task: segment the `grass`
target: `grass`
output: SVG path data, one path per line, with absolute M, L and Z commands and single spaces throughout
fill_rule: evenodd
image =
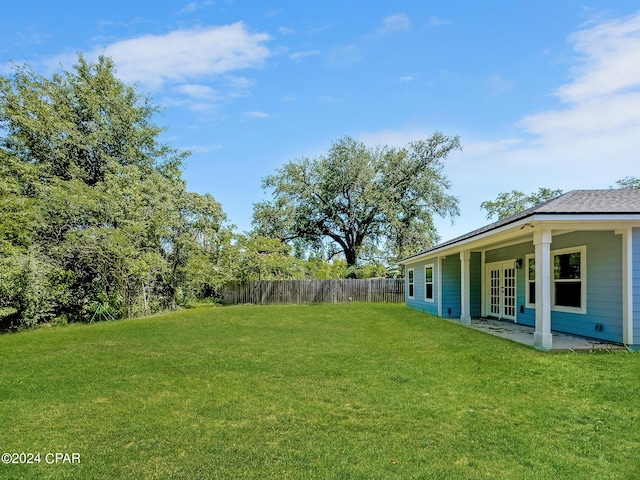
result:
M 627 353 L 559 354 L 543 353 L 396 305 L 356 304 L 347 305 L 199 308 L 145 319 L 44 329 L 0 336 L 0 452 L 42 453 L 39 465 L 0 465 L 0 478 L 179 478 L 520 479 L 640 479 L 640 355 Z M 46 464 L 45 453 L 79 453 L 80 464 Z

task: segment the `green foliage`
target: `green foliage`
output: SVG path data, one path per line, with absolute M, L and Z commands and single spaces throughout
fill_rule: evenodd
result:
M 640 179 L 636 177 L 627 176 L 627 177 L 617 181 L 616 182 L 617 187 L 611 187 L 609 188 L 632 189 L 640 189 Z
M 550 200 L 562 194 L 562 190 L 558 189 L 539 188 L 537 192 L 528 194 L 515 190 L 508 192 L 499 194 L 494 201 L 482 201 L 481 208 L 487 211 L 487 220 L 495 216 L 500 219 L 510 216 Z
M 392 263 L 402 257 L 431 245 L 438 239 L 432 218 L 434 214 L 453 217 L 459 213 L 457 199 L 447 193 L 451 185 L 443 172 L 443 162 L 451 151 L 460 148 L 459 137 L 448 137 L 438 133 L 426 140 L 413 142 L 404 148 L 381 147 L 371 148 L 349 137 L 343 137 L 332 145 L 327 155 L 312 159 L 304 157 L 287 163 L 274 174 L 263 178 L 263 187 L 272 192 L 272 200 L 254 204 L 254 226 L 258 234 L 278 238 L 284 241 L 299 240 L 316 249 L 327 239 L 341 252 L 349 267 L 354 267 L 367 253 L 373 257 L 383 254 L 384 260 Z
M 187 302 L 192 298 L 214 294 L 226 276 L 217 269 L 221 249 L 231 236 L 220 203 L 210 196 L 187 192 L 181 176 L 181 164 L 187 154 L 157 141 L 161 130 L 151 119 L 159 110 L 150 100 L 116 78 L 112 60 L 103 56 L 95 63 L 89 63 L 80 55 L 73 70 L 46 78 L 25 67 L 16 67 L 12 77 L 0 77 L 0 220 L 2 271 L 0 275 L 0 308 L 21 325 L 30 325 L 47 321 L 88 320 L 99 305 L 106 306 L 118 317 L 149 313 Z

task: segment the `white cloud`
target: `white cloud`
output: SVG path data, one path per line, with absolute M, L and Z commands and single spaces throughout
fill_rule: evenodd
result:
M 290 59 L 296 60 L 310 56 L 320 55 L 320 50 L 307 50 L 309 51 L 305 51 L 295 52 L 289 55 Z
M 215 1 L 211 0 L 207 0 L 203 2 L 192 2 L 186 5 L 180 12 L 181 13 L 191 13 L 201 8 L 206 6 L 213 5 Z
M 192 98 L 199 99 L 203 99 L 210 100 L 215 99 L 218 97 L 215 90 L 209 86 L 205 85 L 191 84 L 183 84 L 185 85 L 180 85 L 175 89 L 180 93 L 184 94 Z
M 577 57 L 572 80 L 552 92 L 559 100 L 557 108 L 525 115 L 515 124 L 521 135 L 500 139 L 483 139 L 472 133 L 465 135 L 460 132 L 464 151 L 451 153 L 444 170 L 453 183 L 452 193 L 460 197 L 462 214 L 453 227 L 446 221 L 436 221 L 443 239 L 452 238 L 485 224 L 485 213 L 478 208 L 482 201 L 495 198 L 498 193 L 516 189 L 527 192 L 534 192 L 540 187 L 559 188 L 565 191 L 582 188 L 607 188 L 626 176 L 640 176 L 637 153 L 640 149 L 640 36 L 640 14 L 627 18 L 592 24 L 569 37 Z M 357 135 L 364 143 L 402 146 L 417 138 L 425 138 L 433 133 L 425 129 L 408 128 L 404 131 L 383 131 Z M 499 84 L 503 81 L 497 76 L 493 79 Z
M 244 116 L 248 118 L 263 119 L 267 119 L 272 117 L 267 113 L 259 111 L 252 111 L 250 112 L 245 112 Z
M 405 13 L 397 13 L 392 15 L 385 17 L 383 21 L 383 26 L 378 29 L 377 32 L 378 35 L 383 35 L 399 31 L 409 30 L 411 23 L 410 19 Z
M 598 24 L 573 34 L 570 38 L 579 57 L 579 64 L 574 70 L 574 79 L 554 91 L 562 103 L 561 108 L 525 116 L 518 124 L 524 131 L 535 136 L 535 144 L 550 149 L 567 151 L 568 146 L 580 152 L 583 145 L 590 145 L 591 152 L 584 152 L 587 158 L 595 162 L 600 161 L 619 145 L 624 145 L 628 153 L 615 161 L 622 162 L 640 148 L 640 52 L 640 13 L 634 16 Z
M 429 18 L 427 25 L 429 27 L 436 27 L 449 25 L 452 23 L 451 20 L 443 19 L 437 16 L 433 16 Z
M 184 83 L 196 79 L 204 79 L 229 73 L 241 69 L 260 67 L 272 53 L 265 44 L 270 39 L 269 35 L 262 33 L 250 33 L 242 22 L 229 25 L 190 29 L 176 30 L 163 35 L 147 35 L 117 42 L 95 50 L 89 57 L 102 53 L 112 57 L 116 63 L 119 77 L 128 82 L 139 82 L 150 89 L 159 90 L 168 82 Z
M 494 73 L 489 76 L 485 82 L 485 84 L 494 95 L 498 95 L 509 91 L 513 89 L 515 82 L 503 79 L 499 74 Z
M 640 13 L 634 16 L 610 21 L 579 31 L 572 35 L 570 39 L 575 44 L 575 49 L 582 57 L 582 62 L 574 69 L 575 80 L 570 83 L 559 88 L 555 93 L 566 103 L 578 103 L 625 92 L 631 89 L 638 89 L 640 85 Z

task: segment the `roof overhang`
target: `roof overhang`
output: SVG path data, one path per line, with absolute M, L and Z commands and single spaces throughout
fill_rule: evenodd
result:
M 489 230 L 480 231 L 476 235 L 470 234 L 465 235 L 458 241 L 450 241 L 426 251 L 404 259 L 399 264 L 407 265 L 419 262 L 428 258 L 450 255 L 464 251 L 481 251 L 533 240 L 533 232 L 547 228 L 555 234 L 567 233 L 573 231 L 617 230 L 634 227 L 640 227 L 640 214 L 551 214 L 537 213 Z

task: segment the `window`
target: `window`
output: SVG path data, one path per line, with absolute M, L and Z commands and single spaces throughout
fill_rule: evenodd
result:
M 432 264 L 425 266 L 425 301 L 433 301 L 434 297 L 433 288 L 434 284 L 433 279 L 433 272 L 434 268 Z
M 526 302 L 529 306 L 535 306 L 535 255 L 527 255 L 526 258 L 527 279 Z
M 407 273 L 408 277 L 408 297 L 412 299 L 414 298 L 414 269 L 409 269 Z
M 557 307 L 565 307 L 569 309 L 582 309 L 584 306 L 584 300 L 583 296 L 584 290 L 583 285 L 585 277 L 582 266 L 584 248 L 577 250 L 566 250 L 558 251 L 553 253 L 553 305 Z
M 586 274 L 585 270 L 586 260 L 586 247 L 582 246 L 575 248 L 551 251 L 552 263 L 551 282 L 552 288 L 552 310 L 571 312 L 586 313 Z M 535 306 L 535 256 L 529 254 L 526 258 L 527 262 L 527 304 L 531 307 Z

